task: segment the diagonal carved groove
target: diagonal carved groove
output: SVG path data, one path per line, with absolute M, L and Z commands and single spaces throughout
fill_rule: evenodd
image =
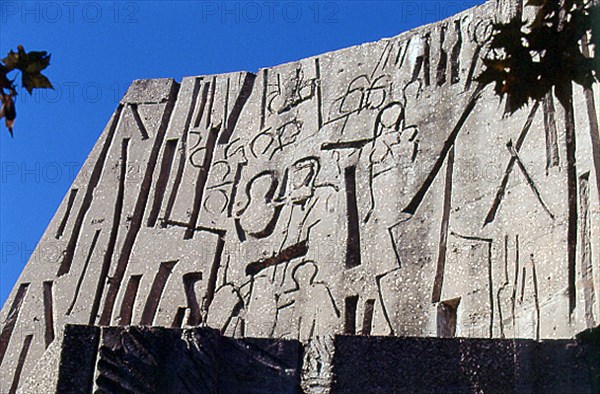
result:
M 226 126 L 219 139 L 218 143 L 220 145 L 229 143 L 231 137 L 243 109 L 253 90 L 254 83 L 257 75 L 250 73 L 246 73 L 242 86 L 232 110 L 227 119 Z M 225 111 L 224 116 L 227 116 L 227 111 Z
M 448 56 L 444 48 L 445 36 L 447 26 L 443 24 L 440 28 L 440 38 L 438 52 L 439 50 L 439 59 L 437 69 L 437 80 L 436 84 L 438 87 L 443 85 L 446 81 L 446 72 L 447 66 Z
M 108 243 L 104 255 L 100 275 L 95 294 L 94 299 L 90 313 L 89 324 L 95 324 L 100 305 L 101 299 L 103 295 L 115 249 L 120 227 L 125 193 L 125 183 L 127 172 L 128 154 L 129 138 L 124 138 L 121 147 L 119 182 L 113 214 L 111 230 Z
M 55 238 L 59 240 L 62 236 L 69 218 L 71 213 L 72 209 L 78 190 L 79 189 L 71 189 L 69 196 L 68 202 L 67 203 L 67 207 L 63 218 L 61 221 L 56 233 Z
M 267 268 L 272 267 L 299 257 L 305 256 L 308 252 L 308 240 L 303 241 L 290 246 L 284 249 L 278 254 L 272 257 L 266 259 L 251 263 L 246 268 L 246 275 L 252 276 Z
M 323 123 L 323 112 L 322 108 L 323 104 L 321 75 L 320 62 L 318 56 L 315 60 L 315 68 L 316 84 L 317 106 L 317 122 L 318 130 L 322 129 Z
M 267 101 L 268 85 L 268 69 L 262 69 L 262 80 L 263 84 L 262 89 L 261 100 L 260 127 L 261 131 L 265 126 L 266 114 Z
M 472 112 L 482 92 L 484 87 L 482 84 L 478 84 L 471 96 L 460 118 L 445 142 L 443 147 L 435 162 L 433 167 L 422 185 L 406 207 L 404 208 L 402 212 L 413 215 L 421 204 L 423 199 L 442 167 L 447 155 L 454 144 L 460 131 L 466 122 L 469 116 Z
M 514 159 L 518 166 L 520 170 L 526 179 L 527 183 L 530 187 L 536 196 L 538 200 L 544 209 L 548 214 L 550 218 L 554 220 L 554 216 L 543 200 L 540 193 L 535 184 L 518 155 L 512 144 L 512 140 L 508 142 L 510 143 L 506 145 L 511 155 Z
M 439 240 L 438 249 L 437 265 L 432 294 L 432 302 L 435 303 L 440 301 L 443 283 L 446 259 L 449 223 L 452 198 L 452 189 L 454 160 L 454 147 L 449 151 L 446 173 L 444 197 L 442 217 Z
M 187 140 L 192 119 L 197 99 L 200 89 L 202 78 L 196 78 L 194 81 L 194 85 L 191 104 L 189 109 L 181 139 L 180 156 L 177 170 L 165 211 L 164 219 L 168 221 L 171 217 L 171 213 L 175 203 L 183 177 L 186 163 Z M 205 98 L 203 98 L 203 103 L 201 106 L 202 111 L 204 107 Z
M 71 303 L 67 309 L 66 315 L 70 315 L 75 305 L 79 295 L 83 281 L 87 274 L 87 270 L 92 257 L 94 254 L 95 248 L 101 231 L 99 228 L 95 233 L 86 259 L 80 275 L 77 282 L 74 295 Z
M 171 328 L 182 328 L 183 324 L 183 322 L 187 308 L 185 307 L 178 307 L 172 324 L 171 323 Z
M 240 182 L 242 178 L 242 174 L 243 170 L 246 165 L 245 163 L 239 163 L 237 165 L 230 197 L 227 209 L 228 217 L 231 218 L 233 214 L 233 210 L 235 203 Z
M 534 295 L 534 303 L 536 319 L 536 327 L 535 331 L 536 333 L 535 338 L 538 342 L 540 339 L 540 334 L 541 312 L 539 298 L 539 293 L 537 273 L 535 261 L 532 253 L 530 257 L 531 263 L 532 276 Z M 523 286 L 525 281 L 523 277 Z
M 140 132 L 142 137 L 142 140 L 146 140 L 149 139 L 149 135 L 147 130 L 142 120 L 138 110 L 138 104 L 129 104 L 132 114 Z
M 211 86 L 211 82 L 205 82 L 203 86 L 200 104 L 194 123 L 194 128 L 199 128 L 202 119 L 204 115 L 207 102 L 208 98 L 209 90 Z M 192 100 L 192 104 L 190 108 L 190 116 L 194 112 L 198 93 L 199 94 L 200 82 L 204 79 L 200 78 L 196 79 L 194 87 L 194 94 Z M 186 127 L 190 127 L 187 124 Z
M 426 33 L 422 38 L 424 42 L 424 46 L 423 55 L 418 56 L 415 63 L 411 80 L 410 83 L 417 81 L 420 74 L 422 70 L 424 74 L 423 78 L 425 86 L 430 86 L 430 33 Z
M 582 282 L 585 306 L 584 315 L 587 328 L 592 328 L 596 326 L 594 312 L 596 302 L 594 280 L 592 253 L 592 233 L 590 223 L 590 192 L 589 177 L 590 173 L 589 171 L 579 176 L 579 194 L 580 216 L 579 229 L 581 242 L 580 247 Z
M 131 324 L 133 311 L 134 306 L 139 287 L 143 275 L 132 275 L 128 282 L 122 302 L 119 315 L 118 324 L 121 326 L 126 326 Z
M 483 224 L 484 228 L 488 224 L 494 221 L 496 215 L 507 188 L 509 177 L 515 164 L 516 158 L 511 156 L 504 173 L 504 175 L 493 202 L 492 206 L 488 212 Z M 524 126 L 519 136 L 515 145 L 515 151 L 519 152 L 527 135 L 539 106 L 539 102 L 536 101 L 531 110 Z
M 453 47 L 451 53 L 451 84 L 455 84 L 460 82 L 460 55 L 462 44 L 463 38 L 462 40 L 461 19 L 454 21 L 455 32 L 457 36 L 457 42 Z
M 212 113 L 216 94 L 217 78 L 215 75 L 210 83 L 211 88 L 209 104 L 206 114 L 207 114 L 206 119 L 205 127 L 206 129 L 210 129 L 212 125 L 211 123 L 212 121 Z
M 195 232 L 194 229 L 196 227 L 202 205 L 205 188 L 212 162 L 213 155 L 216 147 L 216 144 L 219 133 L 219 128 L 211 128 L 208 135 L 203 163 L 200 169 L 199 169 L 196 183 L 193 208 L 190 220 L 190 226 L 186 231 L 184 235 L 184 239 L 189 239 L 193 238 Z
M 595 175 L 596 184 L 596 188 L 598 195 L 599 200 L 600 198 L 600 132 L 598 118 L 598 112 L 596 108 L 594 93 L 591 88 L 584 87 L 584 91 L 587 111 L 589 122 L 589 128 L 592 151 L 592 157 Z M 586 57 L 590 58 L 590 44 L 587 36 L 584 36 L 582 40 L 582 52 Z M 597 57 L 600 49 L 596 46 L 595 51 Z M 597 0 L 594 4 L 598 4 Z
M 27 335 L 23 343 L 19 356 L 12 383 L 11 387 L 8 394 L 13 394 L 17 393 L 17 391 L 22 373 L 23 367 L 29 351 L 33 337 L 33 335 Z
M 549 91 L 543 99 L 544 122 L 546 141 L 546 169 L 560 165 L 557 131 L 555 119 L 555 111 L 553 93 Z
M 0 365 L 1 365 L 5 355 L 19 315 L 21 308 L 29 287 L 30 283 L 22 283 L 19 287 L 5 321 L 0 336 Z
M 221 262 L 225 244 L 224 236 L 219 236 L 217 240 L 217 244 L 214 257 L 209 275 L 207 286 L 206 293 L 203 300 L 203 311 L 207 313 L 214 298 L 214 297 L 217 286 L 217 278 L 218 272 Z
M 78 214 L 75 221 L 72 233 L 56 276 L 61 276 L 67 274 L 70 270 L 84 220 L 92 204 L 94 191 L 98 184 L 105 167 L 106 158 L 118 125 L 120 119 L 123 106 L 119 105 L 112 119 L 110 127 L 108 131 L 107 136 L 93 170 Z
M 109 325 L 111 320 L 114 304 L 133 249 L 133 247 L 142 224 L 143 217 L 148 200 L 154 172 L 158 156 L 171 115 L 179 86 L 175 83 L 170 94 L 170 99 L 165 107 L 161 123 L 158 129 L 155 141 L 149 156 L 147 165 L 134 211 L 114 273 L 109 284 L 106 297 L 103 311 L 99 321 L 99 325 Z
M 357 204 L 356 181 L 356 166 L 350 166 L 345 169 L 345 179 L 347 219 L 346 261 L 346 268 L 353 268 L 361 265 L 361 258 L 359 214 Z
M 45 345 L 46 349 L 54 339 L 55 333 L 54 334 L 53 297 L 53 281 L 45 281 L 43 284 L 43 295 L 44 311 L 45 331 L 44 335 Z
M 154 280 L 145 305 L 140 322 L 140 325 L 152 325 L 155 317 L 158 306 L 168 279 L 171 274 L 174 267 L 178 261 L 170 261 L 161 263 Z
M 176 148 L 178 141 L 177 139 L 172 139 L 167 141 L 164 152 L 158 179 L 157 182 L 153 205 L 148 218 L 147 225 L 149 227 L 154 227 L 158 218 L 164 197 L 170 174 Z
M 576 268 L 578 236 L 578 199 L 577 186 L 576 145 L 575 116 L 573 102 L 573 88 L 571 80 L 555 86 L 555 93 L 564 110 L 565 139 L 566 155 L 567 201 L 567 215 L 568 219 L 567 238 L 567 256 L 568 278 L 567 290 L 569 301 L 569 319 L 571 319 L 576 307 L 577 298 Z

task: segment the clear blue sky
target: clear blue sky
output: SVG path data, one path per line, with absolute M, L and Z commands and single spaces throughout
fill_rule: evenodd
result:
M 30 97 L 24 90 L 17 98 L 17 119 L 15 125 L 15 138 L 11 139 L 4 125 L 0 126 L 1 175 L 0 184 L 0 233 L 1 239 L 0 300 L 3 304 L 36 245 L 125 90 L 133 79 L 170 77 L 180 81 L 181 77 L 243 70 L 252 71 L 333 50 L 393 36 L 417 26 L 439 20 L 485 1 L 479 0 L 453 1 L 449 0 L 343 1 L 90 1 L 15 1 L 1 0 L 0 5 L 0 53 L 1 57 L 21 43 L 27 50 L 46 50 L 52 54 L 51 66 L 45 72 L 57 89 L 37 93 Z

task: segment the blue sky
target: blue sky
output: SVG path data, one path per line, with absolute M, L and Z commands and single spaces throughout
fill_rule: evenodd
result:
M 45 72 L 57 89 L 53 91 L 39 91 L 30 96 L 24 91 L 17 97 L 17 119 L 12 140 L 4 126 L 0 126 L 0 156 L 1 168 L 0 191 L 0 303 L 4 302 L 66 192 L 129 84 L 135 79 L 170 77 L 180 81 L 182 77 L 244 70 L 251 71 L 346 47 L 393 36 L 417 26 L 436 21 L 484 2 L 480 0 L 454 1 L 445 0 L 347 1 L 64 1 L 4 1 L 0 2 L 0 53 L 1 57 L 21 43 L 27 50 L 46 50 L 52 54 L 51 66 Z

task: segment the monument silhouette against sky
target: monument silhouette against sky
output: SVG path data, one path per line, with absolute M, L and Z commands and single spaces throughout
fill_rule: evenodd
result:
M 296 372 L 277 376 L 302 380 L 304 389 L 327 390 L 330 371 L 313 371 L 310 354 L 332 362 L 333 346 L 343 354 L 348 338 L 331 339 L 334 334 L 405 337 L 439 337 L 486 338 L 491 347 L 514 342 L 502 339 L 557 340 L 546 343 L 567 344 L 580 332 L 597 326 L 600 242 L 599 136 L 597 126 L 597 91 L 574 86 L 576 144 L 566 144 L 564 110 L 552 94 L 506 118 L 492 87 L 481 88 L 473 79 L 481 72 L 493 21 L 513 15 L 517 1 L 491 1 L 445 20 L 385 39 L 257 71 L 188 77 L 177 83 L 170 79 L 136 80 L 122 99 L 30 259 L 2 311 L 0 341 L 0 392 L 41 392 L 64 384 L 65 345 L 72 336 L 91 348 L 100 342 L 98 361 L 108 348 L 142 353 L 139 335 L 175 336 L 189 345 L 213 338 L 226 355 L 243 338 L 265 338 L 279 344 L 278 356 L 305 360 Z M 64 328 L 66 324 L 100 326 L 209 327 L 193 330 Z M 93 360 L 94 388 L 108 393 L 109 368 Z M 576 187 L 568 188 L 568 172 L 576 170 Z M 455 342 L 430 339 L 442 348 Z M 519 352 L 511 347 L 506 359 Z M 86 351 L 70 348 L 71 355 Z M 284 383 L 278 391 L 290 392 Z

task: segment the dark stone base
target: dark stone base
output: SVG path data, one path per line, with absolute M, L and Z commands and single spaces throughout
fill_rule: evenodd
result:
M 96 393 L 291 393 L 300 393 L 300 360 L 302 360 L 301 347 L 298 342 L 262 339 L 234 339 L 221 336 L 217 331 L 205 328 L 197 328 L 188 330 L 152 327 L 110 327 L 101 329 L 99 345 L 93 352 L 88 352 L 87 339 L 98 329 L 94 327 L 66 326 L 59 374 L 58 393 L 89 393 L 93 382 L 97 388 Z M 95 376 L 87 373 L 78 373 L 77 369 L 91 364 L 96 366 Z
M 600 393 L 600 332 L 589 331 L 574 340 L 547 340 L 539 342 L 521 339 L 513 340 L 487 339 L 371 337 L 339 336 L 335 338 L 335 354 L 333 360 L 334 381 L 332 387 L 333 393 L 440 393 Z
M 549 340 L 538 342 L 530 340 L 334 336 L 329 349 L 320 342 L 305 349 L 298 341 L 244 338 L 238 339 L 223 337 L 216 331 L 208 328 L 178 329 L 151 327 L 108 327 L 66 326 L 60 358 L 57 393 L 89 393 L 95 385 L 98 393 L 299 393 L 303 386 L 307 392 L 356 393 L 512 393 L 600 393 L 600 329 L 586 331 L 573 340 Z M 307 384 L 306 376 L 315 377 L 319 384 Z M 306 375 L 302 385 L 301 374 Z

